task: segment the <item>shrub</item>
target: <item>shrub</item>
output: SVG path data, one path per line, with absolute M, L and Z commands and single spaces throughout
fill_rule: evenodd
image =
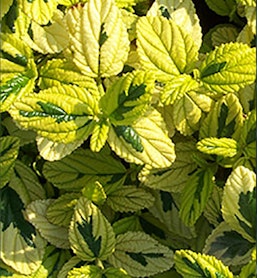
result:
M 1 103 L 0 172 L 0 250 L 1 254 L 0 271 L 1 277 L 156 277 L 254 277 L 255 271 L 256 253 L 254 249 L 256 232 L 255 215 L 256 120 L 254 91 L 256 70 L 255 25 L 255 0 L 205 0 L 208 7 L 226 20 L 203 33 L 192 0 L 176 1 L 110 0 L 8 0 L 1 3 L 1 76 L 0 99 Z

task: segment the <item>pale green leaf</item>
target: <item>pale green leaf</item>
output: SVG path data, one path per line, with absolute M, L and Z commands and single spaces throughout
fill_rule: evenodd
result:
M 40 266 L 42 262 L 45 250 L 45 242 L 37 232 L 33 237 L 33 245 L 29 245 L 21 235 L 19 230 L 11 224 L 4 232 L 2 223 L 0 223 L 0 252 L 1 260 L 7 265 L 19 273 L 26 275 L 26 277 L 36 271 Z
M 219 138 L 226 137 L 230 138 L 231 137 L 236 140 L 240 138 L 241 127 L 243 123 L 243 114 L 242 107 L 237 97 L 233 94 L 228 94 L 217 101 L 208 115 L 201 124 L 199 136 L 201 138 L 211 137 L 215 137 Z
M 251 28 L 249 29 L 253 32 L 252 33 L 256 35 L 256 7 L 252 6 L 247 6 L 249 7 L 245 7 L 245 15 L 247 19 L 247 25 Z
M 113 151 L 115 151 L 119 156 L 123 158 L 127 161 L 132 163 L 141 164 L 147 164 L 153 167 L 158 168 L 163 168 L 168 167 L 174 162 L 175 158 L 174 146 L 173 142 L 169 138 L 165 129 L 165 125 L 161 116 L 156 110 L 150 110 L 145 116 L 140 118 L 132 127 L 140 139 L 140 145 L 142 152 L 138 151 L 130 144 L 126 142 L 124 138 L 118 135 L 113 128 L 110 129 L 108 141 Z
M 175 266 L 178 272 L 185 278 L 195 278 L 199 277 L 203 278 L 212 277 L 233 278 L 233 274 L 228 267 L 224 265 L 221 261 L 212 256 L 209 256 L 204 254 L 196 253 L 190 250 L 179 250 L 175 252 L 174 260 L 175 258 Z
M 13 3 L 13 0 L 4 0 L 6 1 L 1 1 L 0 4 L 0 18 L 2 21 L 3 16 L 6 14 Z
M 236 266 L 245 264 L 249 261 L 251 253 L 254 247 L 254 243 L 251 243 L 241 236 L 237 231 L 233 230 L 229 226 L 226 222 L 221 222 L 213 231 L 209 236 L 206 241 L 205 248 L 204 246 L 203 253 L 214 256 L 225 264 L 229 266 L 233 265 Z
M 84 141 L 83 139 L 72 141 L 74 142 L 69 143 L 65 143 L 55 142 L 43 137 L 37 136 L 36 140 L 37 144 L 37 147 L 40 154 L 45 160 L 52 161 L 59 160 L 70 154 L 81 145 Z
M 122 71 L 125 61 L 126 61 L 129 49 L 129 42 L 128 35 L 125 24 L 123 22 L 121 12 L 111 0 L 108 0 L 103 3 L 96 0 L 89 0 L 79 12 L 77 17 L 75 16 L 76 23 L 74 23 L 75 30 L 71 34 L 71 48 L 74 52 L 74 62 L 85 75 L 96 77 L 106 77 L 115 75 Z M 67 19 L 69 22 L 70 18 L 68 15 Z
M 86 265 L 78 268 L 74 268 L 68 272 L 67 278 L 78 278 L 82 277 L 87 278 L 100 278 L 102 277 L 102 273 L 101 269 L 97 266 L 93 265 Z
M 212 10 L 219 15 L 224 16 L 229 16 L 233 12 L 237 5 L 236 1 L 239 1 L 237 0 L 217 0 L 219 1 L 211 0 L 205 0 L 210 9 Z
M 70 223 L 73 213 L 74 208 L 77 203 L 77 201 L 81 194 L 77 193 L 67 193 L 62 195 L 52 202 L 47 208 L 46 213 L 46 217 L 50 223 L 61 226 L 68 227 Z
M 254 38 L 254 34 L 256 34 L 252 32 L 252 30 L 251 26 L 247 25 L 246 24 L 239 34 L 237 38 L 237 42 L 242 43 L 249 44 L 247 45 L 251 46 L 251 44 Z
M 197 220 L 203 212 L 206 204 L 208 200 L 211 195 L 214 184 L 214 179 L 212 170 L 209 168 L 205 169 L 200 169 L 195 172 L 189 177 L 186 185 L 183 190 L 182 195 L 183 196 L 181 201 L 180 216 L 184 223 L 189 226 L 193 226 Z
M 129 231 L 133 231 L 133 232 L 142 230 L 139 217 L 135 214 L 132 215 L 118 220 L 112 224 L 113 230 L 114 228 L 115 235 L 123 234 Z
M 256 6 L 256 0 L 236 0 L 236 2 L 242 4 L 242 5 L 251 6 Z
M 219 94 L 224 94 L 237 91 L 247 85 L 252 84 L 255 80 L 256 70 L 255 63 L 256 49 L 252 48 L 245 44 L 239 43 L 227 43 L 216 47 L 214 51 L 210 52 L 200 66 L 201 78 L 203 85 L 206 89 Z
M 66 59 L 53 59 L 47 61 L 47 63 L 40 68 L 39 77 L 39 87 L 42 89 L 46 89 L 54 86 L 66 84 L 70 84 L 77 85 L 81 87 L 86 87 L 89 92 L 96 97 L 100 96 L 94 79 L 88 77 L 80 73 L 77 67 L 70 61 Z
M 138 51 L 140 58 L 140 62 L 145 70 L 155 70 L 157 78 L 169 80 L 173 77 L 183 73 L 190 73 L 193 68 L 197 58 L 197 47 L 191 37 L 173 21 L 160 16 L 158 17 L 146 16 L 148 17 L 141 17 L 137 23 L 137 35 L 138 39 L 137 41 Z
M 197 149 L 202 152 L 208 154 L 212 154 L 225 157 L 232 157 L 236 155 L 238 151 L 238 146 L 237 142 L 233 139 L 229 138 L 219 138 L 211 137 L 209 138 L 205 138 L 197 142 Z
M 25 206 L 32 202 L 33 201 L 40 199 L 44 199 L 46 196 L 44 188 L 43 188 L 38 179 L 38 178 L 34 172 L 27 166 L 20 161 L 16 160 L 14 168 L 14 174 L 9 184 L 9 186 L 15 190 L 18 194 Z
M 5 187 L 0 189 L 0 216 L 1 214 L 0 223 L 0 256 L 2 261 L 16 271 L 22 274 L 30 274 L 36 270 L 40 265 L 43 258 L 46 242 L 41 237 L 31 223 L 29 223 L 24 212 L 25 207 L 21 199 L 16 191 L 6 185 Z
M 131 276 L 127 274 L 127 273 L 124 269 L 120 268 L 119 269 L 117 268 L 110 267 L 108 268 L 104 271 L 104 273 L 105 277 L 108 278 L 130 278 Z
M 94 204 L 101 205 L 105 202 L 107 197 L 104 189 L 102 185 L 97 181 L 95 181 L 97 182 L 89 183 L 82 189 L 82 193 L 84 197 L 93 202 Z
M 71 247 L 77 256 L 84 260 L 88 261 L 92 261 L 97 258 L 101 259 L 105 259 L 111 255 L 114 250 L 115 244 L 115 235 L 111 225 L 102 213 L 92 202 L 88 200 L 84 197 L 81 197 L 78 202 L 75 208 L 74 213 L 70 227 L 69 234 L 69 240 L 71 244 Z
M 30 18 L 34 21 L 38 23 L 38 24 L 47 25 L 51 19 L 57 7 L 59 1 L 55 0 L 50 1 L 38 0 L 30 1 L 26 0 L 22 0 L 20 1 L 19 2 L 19 8 Z
M 234 169 L 226 182 L 222 203 L 222 212 L 224 220 L 235 230 L 239 233 L 250 242 L 255 242 L 256 230 L 255 212 L 256 202 L 256 196 L 255 192 L 256 188 L 256 176 L 254 172 L 243 166 L 239 166 L 235 169 Z
M 255 89 L 256 84 L 254 83 L 251 85 L 249 85 L 242 89 L 238 92 L 238 97 L 243 108 L 243 110 L 246 114 L 250 112 L 254 107 L 255 99 L 256 98 Z
M 67 228 L 56 225 L 49 222 L 46 215 L 47 211 L 48 208 L 53 201 L 52 199 L 46 199 L 42 200 L 38 200 L 34 201 L 27 206 L 26 211 L 27 216 L 29 221 L 35 226 L 40 233 L 43 238 L 44 238 L 53 245 L 59 248 L 67 249 L 71 247 L 70 246 L 68 239 L 68 230 Z
M 207 112 L 211 109 L 212 103 L 211 98 L 206 95 L 193 91 L 185 93 L 181 98 L 176 99 L 173 105 L 173 118 L 174 124 L 177 130 L 182 134 L 186 136 L 188 135 L 192 135 L 195 131 L 199 129 L 200 124 L 200 120 L 202 116 L 202 112 Z
M 179 142 L 175 144 L 175 148 L 176 158 L 174 162 L 171 167 L 164 169 L 147 169 L 147 167 L 143 168 L 139 175 L 139 179 L 145 185 L 154 189 L 158 189 L 171 192 L 181 192 L 185 185 L 188 178 L 189 173 L 196 169 L 197 166 L 195 162 L 192 157 L 192 154 L 196 152 L 195 143 L 196 142 L 191 141 L 187 142 Z
M 108 138 L 109 128 L 110 127 L 108 123 L 106 121 L 102 121 L 95 126 L 90 139 L 90 149 L 95 152 L 99 152 L 102 149 L 106 142 Z
M 127 232 L 127 233 L 119 235 L 117 237 L 114 253 L 108 258 L 108 261 L 117 268 L 122 268 L 126 270 L 128 274 L 134 277 L 141 277 L 150 276 L 164 271 L 170 269 L 173 265 L 173 252 L 168 248 L 162 245 L 148 235 L 144 233 L 140 232 Z
M 48 162 L 44 164 L 43 171 L 44 176 L 57 187 L 61 189 L 65 189 L 67 191 L 79 191 L 87 184 L 91 182 L 97 181 L 107 183 L 113 178 L 120 179 L 125 175 L 126 171 L 125 167 L 123 166 L 121 162 L 113 158 L 111 154 L 105 149 L 98 153 L 95 153 L 89 150 L 85 150 L 79 149 L 72 154 L 59 161 L 53 162 Z
M 153 73 L 149 72 L 139 71 L 134 71 L 120 78 L 109 87 L 108 88 L 106 94 L 102 97 L 101 101 L 101 105 L 103 112 L 105 116 L 110 118 L 111 123 L 115 125 L 130 125 L 137 119 L 144 114 L 149 105 L 151 100 L 154 83 L 154 77 Z
M 142 188 L 140 188 L 133 186 L 126 185 L 117 189 L 117 190 L 108 195 L 107 202 L 108 205 L 115 211 L 125 212 L 129 212 L 138 211 L 145 208 L 148 208 L 153 205 L 154 199 L 151 193 L 148 192 Z
M 181 98 L 186 92 L 193 91 L 197 90 L 199 87 L 199 83 L 190 76 L 190 75 L 183 74 L 181 75 L 175 76 L 173 79 L 166 83 L 161 93 L 161 101 L 166 105 L 172 104 L 177 100 Z
M 1 188 L 7 184 L 10 180 L 13 173 L 13 169 L 16 159 L 17 159 L 20 145 L 19 144 L 19 139 L 16 137 L 9 136 L 5 136 L 0 138 L 0 169 L 1 167 L 0 176 L 0 188 Z
M 52 21 L 50 26 L 40 26 L 40 23 L 32 22 L 30 27 L 31 29 L 33 39 L 30 38 L 29 35 L 22 37 L 25 42 L 34 50 L 40 53 L 46 54 L 50 53 L 51 54 L 60 52 L 68 46 L 69 41 L 69 37 L 65 23 L 63 19 L 63 13 L 59 10 L 55 10 L 55 11 L 52 17 Z
M 74 85 L 64 85 L 60 86 L 57 86 L 41 91 L 37 94 L 29 95 L 25 96 L 15 103 L 10 111 L 11 115 L 23 128 L 35 130 L 37 134 L 52 141 L 64 143 L 70 143 L 81 139 L 85 140 L 90 134 L 95 124 L 93 117 L 96 112 L 97 114 L 97 105 L 96 101 L 90 93 L 86 89 L 78 87 Z
M 175 126 L 173 120 L 173 106 L 171 105 L 167 105 L 163 106 L 159 106 L 156 108 L 161 114 L 163 118 L 167 128 L 169 137 L 171 138 L 175 135 L 176 131 Z
M 199 19 L 196 13 L 193 1 L 189 0 L 179 1 L 181 0 L 156 0 L 153 4 L 147 13 L 148 16 L 163 16 L 167 18 L 170 18 L 187 33 L 192 37 L 194 41 L 198 48 L 200 48 L 202 41 L 202 34 Z

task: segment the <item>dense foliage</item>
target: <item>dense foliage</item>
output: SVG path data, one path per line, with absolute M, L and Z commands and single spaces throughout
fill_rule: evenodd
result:
M 209 9 L 226 19 L 226 23 L 218 24 L 203 34 L 193 0 L 156 0 L 152 2 L 141 0 L 3 0 L 1 4 L 1 18 L 0 153 L 0 277 L 55 277 L 59 278 L 100 277 L 106 278 L 137 277 L 234 277 L 243 278 L 255 276 L 256 251 L 255 191 L 256 187 L 256 130 L 255 95 L 256 56 L 255 37 L 256 33 L 255 0 L 206 0 Z

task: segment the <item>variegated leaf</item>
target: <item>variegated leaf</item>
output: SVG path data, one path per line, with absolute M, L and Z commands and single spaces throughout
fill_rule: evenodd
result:
M 72 249 L 78 257 L 84 260 L 88 261 L 92 261 L 97 258 L 101 260 L 105 259 L 111 255 L 114 250 L 115 244 L 115 235 L 111 226 L 111 225 L 99 209 L 90 201 L 84 197 L 81 197 L 78 202 L 75 208 L 74 213 L 70 227 L 69 234 L 69 239 Z

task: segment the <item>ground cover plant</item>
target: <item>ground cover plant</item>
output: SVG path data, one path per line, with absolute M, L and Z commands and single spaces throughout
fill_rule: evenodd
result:
M 100 277 L 104 278 L 147 277 L 161 278 L 170 277 L 254 277 L 256 260 L 255 182 L 256 150 L 255 76 L 256 52 L 255 41 L 256 25 L 254 0 L 206 0 L 206 7 L 227 21 L 203 32 L 197 11 L 192 0 L 157 0 L 153 1 L 135 0 L 6 0 L 1 2 L 1 14 L 0 157 L 0 277 L 55 277 L 59 278 Z

